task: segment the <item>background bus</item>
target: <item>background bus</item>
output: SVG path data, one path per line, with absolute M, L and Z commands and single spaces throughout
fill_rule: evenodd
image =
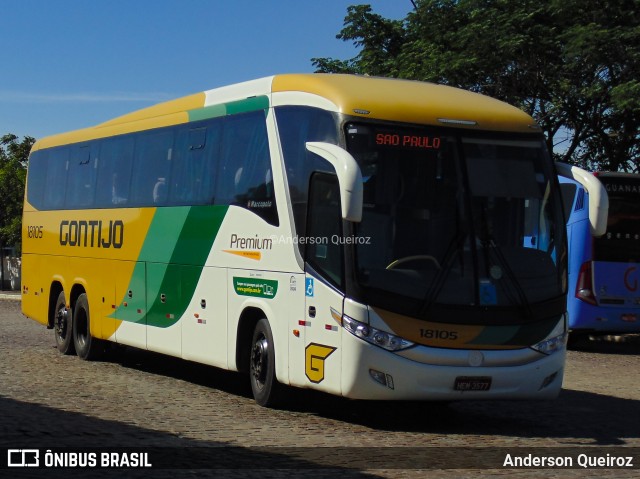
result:
M 569 245 L 569 290 L 568 311 L 572 340 L 578 342 L 590 334 L 640 333 L 640 269 L 638 265 L 640 258 L 640 175 L 620 173 L 601 172 L 595 174 L 608 192 L 608 209 L 606 234 L 592 237 L 589 226 L 588 211 L 589 192 L 578 182 L 563 178 L 561 180 L 567 211 L 567 230 Z
M 557 177 L 540 130 L 526 113 L 499 101 L 449 87 L 418 82 L 342 75 L 279 75 L 197 94 L 136 112 L 95 127 L 39 140 L 30 156 L 23 226 L 23 313 L 54 329 L 58 350 L 90 360 L 108 340 L 249 374 L 255 398 L 262 405 L 272 405 L 282 393 L 281 384 L 315 389 L 351 398 L 452 400 L 502 398 L 550 398 L 559 394 L 564 368 L 566 329 L 566 237 Z

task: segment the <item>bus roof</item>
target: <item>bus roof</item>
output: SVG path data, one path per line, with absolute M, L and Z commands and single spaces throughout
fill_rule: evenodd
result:
M 287 104 L 287 93 L 308 94 L 324 99 L 323 105 L 330 106 L 337 112 L 366 118 L 420 124 L 457 127 L 470 129 L 532 133 L 541 131 L 531 117 L 517 108 L 490 97 L 447 86 L 415 81 L 339 74 L 284 74 L 218 88 L 162 103 L 136 111 L 92 127 L 52 136 L 39 140 L 34 146 L 34 150 L 189 122 L 194 120 L 228 114 L 233 111 L 268 107 L 274 94 L 278 94 L 281 99 L 278 104 Z M 300 104 L 299 98 L 292 104 Z

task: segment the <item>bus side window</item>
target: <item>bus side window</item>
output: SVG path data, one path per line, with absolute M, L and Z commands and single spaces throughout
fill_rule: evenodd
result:
M 124 205 L 128 204 L 130 182 L 133 156 L 134 140 L 132 136 L 124 136 L 103 141 L 100 145 L 97 163 L 98 164 L 97 175 L 96 198 L 95 203 L 97 207 L 109 208 L 115 205 Z
M 334 172 L 333 168 L 326 160 L 306 150 L 306 142 L 317 141 L 339 144 L 337 126 L 338 122 L 330 112 L 308 107 L 294 106 L 284 106 L 276 108 L 276 114 L 282 151 L 284 156 L 285 168 L 295 226 L 295 234 L 301 237 L 306 235 L 306 219 L 310 177 L 314 171 Z M 298 247 L 303 258 L 305 255 L 305 242 L 299 242 Z
M 173 153 L 173 129 L 158 131 L 146 134 L 137 139 L 136 143 L 134 165 L 132 178 L 131 201 L 133 205 L 144 206 L 165 205 L 167 198 L 167 185 Z
M 572 183 L 560 183 L 560 188 L 562 197 L 565 220 L 568 224 L 571 214 L 577 189 L 576 185 Z
M 341 290 L 343 286 L 343 248 L 338 238 L 342 238 L 342 226 L 341 203 L 339 188 L 337 178 L 334 174 L 320 173 L 315 173 L 311 176 L 309 203 L 307 214 L 307 238 L 314 239 L 306 246 L 306 262 Z
M 61 209 L 65 201 L 65 191 L 70 149 L 69 147 L 52 148 L 49 152 L 44 195 L 44 208 L 50 210 Z
M 46 182 L 49 150 L 40 150 L 32 153 L 29 159 L 29 163 L 30 167 L 28 171 L 27 188 L 27 200 L 35 209 L 44 209 L 43 201 Z
M 264 110 L 258 111 L 226 118 L 222 140 L 221 161 L 216 191 L 216 204 L 225 204 L 241 206 L 253 212 L 272 225 L 279 225 L 274 191 Z
M 70 159 L 67 180 L 65 208 L 70 209 L 77 209 L 88 208 L 93 206 L 95 191 L 96 169 L 96 162 L 91 153 L 92 147 L 88 144 L 73 147 Z
M 171 175 L 172 181 L 170 193 L 170 204 L 175 205 L 185 205 L 189 204 L 200 205 L 212 204 L 214 199 L 214 188 L 217 170 L 222 123 L 222 119 L 215 119 L 202 126 L 181 129 L 177 135 L 175 146 L 175 158 Z

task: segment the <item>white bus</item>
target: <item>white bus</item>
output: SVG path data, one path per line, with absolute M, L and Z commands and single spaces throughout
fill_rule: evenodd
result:
M 449 87 L 419 82 L 341 75 L 280 75 L 207 91 L 135 112 L 91 128 L 46 138 L 35 143 L 30 158 L 24 211 L 22 301 L 24 314 L 52 328 L 60 352 L 89 359 L 97 355 L 107 341 L 142 348 L 230 370 L 248 372 L 256 402 L 267 407 L 281 400 L 285 385 L 314 389 L 354 399 L 429 400 L 552 398 L 561 388 L 565 358 L 567 269 L 565 229 L 556 173 L 538 126 L 522 111 L 490 98 Z

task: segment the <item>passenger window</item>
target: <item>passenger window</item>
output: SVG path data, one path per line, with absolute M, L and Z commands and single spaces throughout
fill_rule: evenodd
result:
M 61 209 L 64 205 L 66 180 L 69 158 L 69 147 L 62 147 L 50 150 L 48 158 L 46 181 L 45 185 L 44 202 L 45 209 Z
M 218 120 L 204 126 L 181 130 L 176 141 L 176 155 L 171 176 L 172 180 L 170 195 L 171 205 L 199 205 L 212 204 L 214 199 L 214 190 L 218 161 L 220 140 L 222 132 L 222 121 Z
M 93 205 L 95 189 L 96 169 L 96 159 L 91 157 L 91 147 L 87 145 L 73 147 L 68 170 L 65 207 L 69 209 L 77 209 L 88 208 Z
M 152 205 L 165 205 L 168 197 L 168 176 L 171 170 L 171 162 L 173 154 L 173 130 L 165 130 L 146 134 L 140 137 L 136 143 L 134 166 L 131 193 L 131 204 L 139 206 Z
M 132 167 L 134 141 L 132 136 L 124 136 L 111 139 L 101 142 L 97 159 L 97 183 L 96 206 L 108 208 L 117 205 L 124 206 L 128 204 L 129 200 L 129 191 Z
M 278 226 L 278 220 L 271 167 L 264 110 L 258 111 L 226 118 L 223 134 L 220 171 L 218 180 L 216 204 L 225 204 L 241 206 L 255 213 L 269 223 Z
M 48 157 L 49 155 L 49 150 L 41 150 L 32 153 L 29 159 L 28 182 L 27 190 L 29 203 L 36 209 L 45 209 L 43 203 L 44 193 L 46 182 Z

